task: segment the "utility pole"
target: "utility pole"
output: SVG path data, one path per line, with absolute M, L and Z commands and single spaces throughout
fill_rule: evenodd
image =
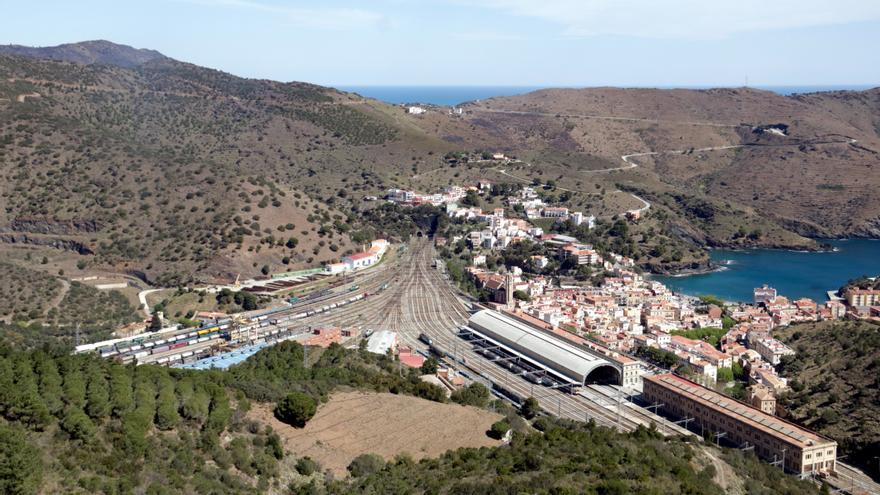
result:
M 716 447 L 720 447 L 720 438 L 725 437 L 726 437 L 727 433 L 728 432 L 715 432 L 714 434 L 716 443 Z
M 688 424 L 688 423 L 694 420 L 695 418 L 690 417 L 686 417 L 683 419 L 678 421 L 672 422 L 675 424 L 683 423 L 683 427 L 687 430 Z

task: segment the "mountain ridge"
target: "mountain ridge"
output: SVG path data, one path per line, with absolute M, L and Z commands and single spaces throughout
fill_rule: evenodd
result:
M 13 44 L 7 45 L 0 45 L 0 54 L 72 62 L 86 65 L 97 64 L 111 65 L 126 68 L 135 68 L 151 61 L 169 58 L 155 50 L 147 49 L 137 49 L 127 45 L 119 44 L 104 40 L 90 40 L 88 41 L 62 44 L 54 46 L 40 47 L 33 47 Z
M 435 109 L 416 117 L 399 107 L 319 85 L 244 78 L 165 57 L 154 57 L 133 68 L 101 63 L 86 64 L 0 54 L 0 177 L 0 229 L 41 245 L 88 246 L 94 263 L 168 282 L 165 272 L 185 272 L 202 278 L 227 280 L 241 273 L 254 276 L 266 265 L 272 271 L 300 268 L 336 259 L 382 229 L 356 221 L 375 204 L 363 201 L 394 186 L 428 192 L 450 185 L 488 179 L 495 182 L 553 182 L 575 193 L 566 195 L 548 184 L 546 193 L 571 208 L 590 212 L 607 221 L 641 204 L 628 193 L 649 199 L 653 206 L 633 228 L 633 255 L 644 268 L 662 271 L 699 268 L 709 261 L 702 247 L 766 247 L 817 249 L 810 237 L 856 235 L 880 238 L 880 206 L 871 192 L 880 182 L 880 90 L 787 96 L 747 88 L 691 90 L 597 88 L 540 90 L 529 94 L 470 102 L 459 117 Z M 498 150 L 521 159 L 502 168 L 490 162 L 461 165 L 444 159 L 449 153 Z M 277 245 L 290 236 L 303 242 L 293 250 Z M 762 132 L 761 128 L 783 123 L 787 133 Z M 70 225 L 92 225 L 92 231 L 69 232 Z

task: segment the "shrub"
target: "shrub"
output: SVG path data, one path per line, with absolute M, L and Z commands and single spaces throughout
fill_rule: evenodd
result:
M 347 469 L 353 477 L 361 477 L 376 473 L 384 468 L 385 462 L 381 457 L 375 454 L 363 454 L 354 458 L 349 465 Z
M 278 402 L 274 410 L 274 414 L 280 420 L 286 423 L 299 428 L 304 427 L 308 420 L 312 419 L 318 406 L 314 398 L 300 392 L 292 392 Z
M 487 433 L 489 437 L 496 439 L 502 439 L 506 433 L 510 430 L 510 426 L 508 422 L 504 420 L 500 420 L 492 424 L 488 433 Z
M 316 462 L 307 456 L 301 458 L 297 460 L 295 467 L 296 471 L 300 474 L 304 476 L 309 476 L 316 472 L 320 471 L 320 465 Z
M 530 420 L 537 416 L 540 411 L 540 406 L 537 400 L 533 397 L 528 397 L 523 403 L 520 409 L 520 412 L 523 417 Z

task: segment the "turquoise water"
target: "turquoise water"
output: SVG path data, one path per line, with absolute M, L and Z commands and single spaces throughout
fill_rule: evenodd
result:
M 451 105 L 498 96 L 508 96 L 526 93 L 550 86 L 338 86 L 342 90 L 352 92 L 393 104 L 414 103 L 421 103 L 439 105 Z M 872 87 L 868 85 L 829 86 L 813 85 L 801 85 L 799 86 L 757 86 L 757 88 L 775 92 L 785 95 L 799 93 L 848 89 L 853 90 L 863 90 Z M 678 86 L 687 89 L 705 89 L 708 87 L 694 86 Z M 660 87 L 666 89 L 673 87 Z
M 825 302 L 827 290 L 835 290 L 848 280 L 862 275 L 875 276 L 880 275 L 880 241 L 859 239 L 826 241 L 838 249 L 833 252 L 812 253 L 772 250 L 751 250 L 739 251 L 715 250 L 711 252 L 711 259 L 723 268 L 717 272 L 680 277 L 653 277 L 676 291 L 691 295 L 712 294 L 725 300 L 751 302 L 753 298 L 752 292 L 754 288 L 766 284 L 776 288 L 779 294 L 792 298 L 809 297 L 819 302 Z

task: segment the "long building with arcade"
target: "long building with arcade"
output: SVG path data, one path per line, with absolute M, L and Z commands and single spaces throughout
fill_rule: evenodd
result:
M 761 458 L 781 465 L 787 471 L 804 477 L 813 474 L 835 472 L 837 443 L 816 433 L 721 394 L 677 375 L 668 373 L 643 377 L 643 397 L 669 415 L 692 421 L 691 428 L 697 428 L 720 441 L 742 448 L 751 448 Z

